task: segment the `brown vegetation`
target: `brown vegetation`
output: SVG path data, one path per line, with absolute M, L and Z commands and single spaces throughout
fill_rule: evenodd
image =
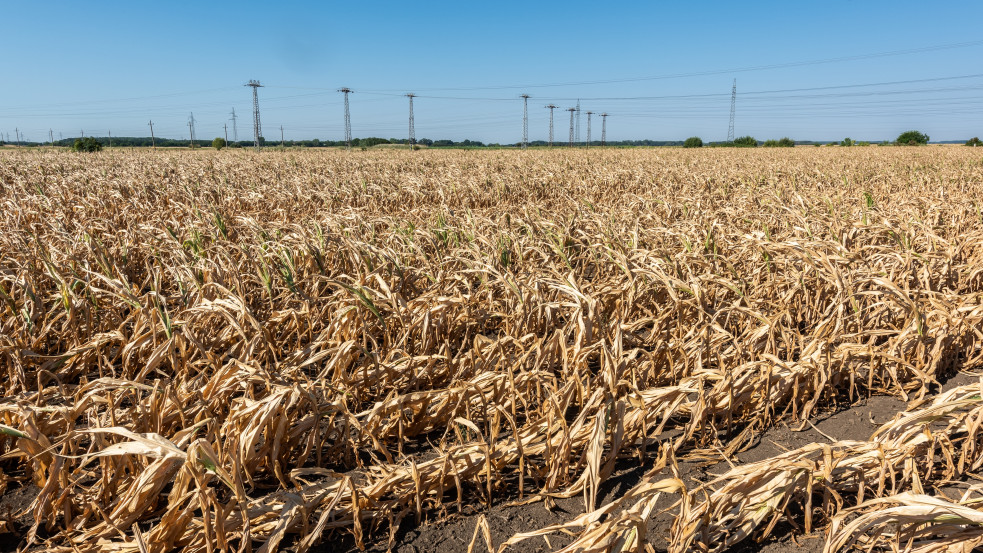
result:
M 395 528 L 463 511 L 466 505 L 582 497 L 585 514 L 559 526 L 517 535 L 498 549 L 553 531 L 575 532 L 570 550 L 611 551 L 722 551 L 788 520 L 803 532 L 829 528 L 827 549 L 905 546 L 934 551 L 983 543 L 983 515 L 975 487 L 954 501 L 935 493 L 938 487 L 975 474 L 983 463 L 980 384 L 940 392 L 940 381 L 983 361 L 983 164 L 970 148 L 873 150 L 697 150 L 268 152 L 2 153 L 0 171 L 0 491 L 37 487 L 31 504 L 0 516 L 0 532 L 24 546 L 42 544 L 52 551 L 306 551 L 333 535 L 351 535 L 355 545 L 395 538 Z M 814 444 L 762 461 L 737 465 L 715 480 L 695 487 L 679 475 L 678 459 L 730 461 L 777 422 L 806 426 L 811 418 L 879 393 L 909 400 L 911 408 L 866 440 Z M 641 483 L 612 504 L 602 504 L 599 487 L 624 457 L 652 468 Z M 648 535 L 646 524 L 667 496 L 676 520 L 669 536 Z M 482 518 L 474 546 L 490 540 Z

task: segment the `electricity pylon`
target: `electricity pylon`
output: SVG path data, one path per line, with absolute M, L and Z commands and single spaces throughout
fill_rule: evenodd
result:
M 254 145 L 256 149 L 260 149 L 260 140 L 262 133 L 258 100 L 258 88 L 264 86 L 257 80 L 250 80 L 245 86 L 253 87 L 253 115 L 254 137 Z
M 558 106 L 550 104 L 544 107 L 550 110 L 549 135 L 549 139 L 548 141 L 549 147 L 553 147 L 554 137 L 554 111 Z

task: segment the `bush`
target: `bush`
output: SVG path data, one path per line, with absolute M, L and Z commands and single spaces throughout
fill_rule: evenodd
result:
M 916 130 L 907 131 L 899 135 L 896 141 L 896 144 L 903 145 L 922 145 L 927 144 L 929 140 L 929 136 Z
M 974 137 L 966 142 L 965 145 L 975 147 L 983 145 L 983 141 L 981 141 L 979 137 Z
M 699 148 L 703 147 L 703 142 L 701 138 L 694 136 L 695 137 L 690 137 L 685 140 L 683 144 L 683 148 Z
M 220 150 L 228 145 L 225 139 L 220 137 L 216 137 L 212 142 L 212 146 L 217 150 Z
M 102 144 L 93 137 L 84 137 L 75 140 L 71 148 L 72 152 L 97 152 L 102 150 Z
M 795 141 L 787 137 L 782 138 L 777 140 L 771 139 L 764 142 L 763 147 L 795 147 Z
M 870 146 L 871 144 L 870 142 L 866 141 L 858 141 L 860 142 L 855 142 L 855 145 L 860 146 Z
M 854 146 L 855 144 L 854 140 L 848 137 L 846 138 L 840 142 L 840 146 L 847 147 Z
M 745 136 L 737 138 L 733 141 L 733 145 L 737 147 L 758 147 L 758 142 L 754 137 L 750 136 Z

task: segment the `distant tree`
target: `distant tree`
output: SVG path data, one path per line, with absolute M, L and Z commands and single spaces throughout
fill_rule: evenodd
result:
M 764 147 L 795 147 L 795 141 L 787 137 L 782 138 L 777 140 L 772 139 L 766 140 L 763 144 Z
M 870 142 L 866 141 L 858 141 L 860 142 L 855 142 L 855 145 L 858 146 L 870 146 L 871 144 Z
M 425 146 L 429 146 L 433 145 L 434 141 L 430 139 L 426 138 L 421 138 L 415 142 L 419 145 Z
M 97 152 L 102 150 L 102 144 L 93 137 L 84 137 L 75 140 L 71 148 L 72 152 Z
M 840 142 L 840 146 L 848 147 L 853 146 L 855 145 L 855 141 L 848 137 L 846 138 Z
M 758 147 L 758 142 L 754 137 L 750 136 L 745 136 L 737 138 L 733 141 L 733 145 L 737 147 Z
M 362 147 L 371 147 L 380 144 L 387 144 L 391 143 L 390 140 L 382 138 L 376 137 L 369 137 L 360 139 L 358 145 Z M 353 146 L 355 143 L 353 139 Z
M 212 141 L 212 145 L 216 150 L 220 150 L 227 146 L 226 139 L 218 137 Z
M 922 145 L 927 144 L 929 140 L 929 136 L 916 130 L 911 130 L 900 134 L 896 140 L 896 143 L 900 145 Z
M 981 141 L 979 137 L 974 137 L 966 142 L 965 145 L 975 147 L 979 146 L 983 146 L 983 141 Z
M 699 148 L 703 147 L 703 140 L 699 137 L 694 136 L 686 139 L 683 144 L 683 148 Z

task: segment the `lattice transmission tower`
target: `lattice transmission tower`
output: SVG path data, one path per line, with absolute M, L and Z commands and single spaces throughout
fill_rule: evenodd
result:
M 522 149 L 526 149 L 528 146 L 528 100 L 531 96 L 527 94 L 523 94 L 519 96 L 523 99 L 523 121 L 522 144 Z
M 254 145 L 256 149 L 260 149 L 260 139 L 262 135 L 258 97 L 258 88 L 264 86 L 257 80 L 250 80 L 245 86 L 253 87 L 253 115 L 254 137 Z
M 735 137 L 735 125 L 736 103 L 736 96 L 737 92 L 736 85 L 736 77 L 733 82 L 732 91 L 730 113 L 727 140 L 728 142 L 732 142 Z
M 550 110 L 549 129 L 549 135 L 548 141 L 549 147 L 553 147 L 554 137 L 554 111 L 558 106 L 550 104 L 544 107 Z
M 575 138 L 575 142 L 579 143 L 581 139 L 581 110 L 580 99 L 578 98 L 576 106 L 576 117 Z
M 601 146 L 606 146 L 606 120 L 608 116 L 606 112 L 601 114 L 602 120 Z
M 230 120 L 233 122 L 233 141 L 238 144 L 237 123 L 237 116 L 233 107 Z
M 415 130 L 414 113 L 413 102 L 416 95 L 412 93 L 408 93 L 405 95 L 409 100 L 409 114 L 408 141 L 409 147 L 412 151 L 415 143 Z
M 591 142 L 591 117 L 593 113 L 592 111 L 587 111 L 586 114 L 587 114 L 586 141 L 586 145 L 589 150 Z
M 569 142 L 569 148 L 574 146 L 575 131 L 574 126 L 575 113 L 578 109 L 574 107 L 570 107 L 566 111 L 570 112 Z
M 353 91 L 345 86 L 337 91 L 344 93 L 344 115 L 345 135 L 346 149 L 351 149 L 351 128 L 350 119 L 349 98 L 349 94 L 353 92 Z

